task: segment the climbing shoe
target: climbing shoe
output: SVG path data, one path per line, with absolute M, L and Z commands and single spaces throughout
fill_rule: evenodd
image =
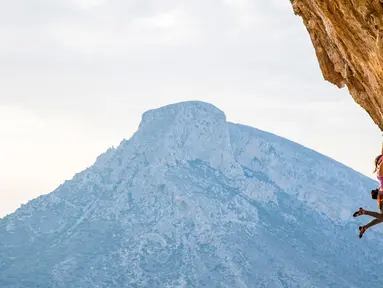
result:
M 363 208 L 359 208 L 359 210 L 353 214 L 353 217 L 357 217 L 364 214 L 364 209 Z

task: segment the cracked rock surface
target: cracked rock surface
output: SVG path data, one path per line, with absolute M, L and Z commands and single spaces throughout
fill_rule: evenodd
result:
M 376 124 L 383 130 L 383 11 L 382 0 L 330 0 L 326 1 L 310 0 L 290 0 L 292 4 L 295 14 L 301 16 L 311 38 L 324 78 L 341 88 L 346 85 L 355 101 L 366 110 Z

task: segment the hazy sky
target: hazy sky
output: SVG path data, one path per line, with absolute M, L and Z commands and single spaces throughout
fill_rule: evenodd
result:
M 92 164 L 97 156 L 124 138 L 129 138 L 139 125 L 142 113 L 149 109 L 185 100 L 199 100 L 211 103 L 225 112 L 229 121 L 248 125 L 280 135 L 325 154 L 371 177 L 374 157 L 381 151 L 381 134 L 365 111 L 354 103 L 346 88 L 341 90 L 323 80 L 309 36 L 300 18 L 295 16 L 288 0 L 255 1 L 251 0 L 147 0 L 34 0 L 13 0 L 3 2 L 0 14 L 0 217 L 15 210 L 22 203 L 53 190 L 65 180 Z

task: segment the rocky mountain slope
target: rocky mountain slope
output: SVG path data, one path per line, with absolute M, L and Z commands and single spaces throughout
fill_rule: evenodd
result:
M 331 159 L 283 138 L 253 128 L 227 122 L 224 113 L 213 106 L 202 102 L 184 102 L 145 112 L 138 130 L 130 140 L 125 140 L 115 149 L 111 149 L 99 156 L 94 165 L 64 183 L 51 193 L 31 201 L 0 221 L 0 287 L 269 287 L 377 287 L 381 285 L 380 273 L 376 265 L 381 265 L 382 246 L 377 244 L 376 233 L 369 231 L 361 241 L 357 236 L 357 223 L 350 215 L 360 204 L 373 203 L 368 197 L 368 191 L 377 185 L 374 181 Z

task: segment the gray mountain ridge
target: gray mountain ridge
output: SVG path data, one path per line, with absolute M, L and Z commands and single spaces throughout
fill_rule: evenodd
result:
M 370 190 L 377 187 L 375 181 L 319 153 L 277 136 L 254 128 L 227 122 L 224 113 L 211 104 L 193 101 L 170 105 L 144 113 L 139 129 L 130 140 L 123 140 L 117 149 L 112 148 L 98 157 L 94 165 L 79 173 L 52 192 L 31 201 L 0 221 L 0 287 L 264 287 L 381 287 L 376 266 L 382 264 L 379 232 L 367 232 L 363 240 L 357 237 L 358 222 L 350 215 L 361 205 L 377 210 L 375 202 L 368 199 Z

